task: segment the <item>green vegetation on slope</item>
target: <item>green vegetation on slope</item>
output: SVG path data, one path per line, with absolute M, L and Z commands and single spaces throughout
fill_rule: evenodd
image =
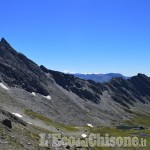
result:
M 52 121 L 52 120 L 38 113 L 31 110 L 25 110 L 25 114 L 34 119 L 38 119 L 42 121 L 48 125 L 52 125 L 56 127 L 57 128 L 58 128 L 68 131 L 74 131 L 74 132 L 79 130 L 76 128 L 76 127 L 68 125 L 66 125 Z

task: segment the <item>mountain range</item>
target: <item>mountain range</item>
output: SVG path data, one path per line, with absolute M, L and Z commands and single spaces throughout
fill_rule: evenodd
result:
M 73 75 L 51 70 L 43 66 L 44 65 L 39 66 L 34 62 L 21 53 L 17 52 L 3 37 L 0 42 L 0 122 L 0 132 L 4 134 L 0 136 L 2 150 L 3 149 L 40 149 L 38 142 L 39 138 L 38 134 L 42 132 L 58 133 L 60 132 L 65 135 L 82 136 L 80 134 L 91 131 L 86 127 L 88 123 L 97 128 L 101 127 L 115 128 L 126 121 L 130 121 L 135 118 L 140 116 L 150 118 L 150 78 L 143 74 L 139 74 L 130 78 L 127 78 L 121 75 L 116 76 L 119 78 L 111 78 L 117 74 L 109 74 L 107 79 L 99 79 L 100 75 L 88 78 L 78 75 Z M 4 127 L 6 120 L 10 120 L 12 123 L 11 133 L 8 129 Z M 135 125 L 143 125 L 142 122 L 137 121 Z M 105 83 L 98 83 L 103 82 Z
M 118 73 L 114 73 L 102 74 L 96 74 L 92 73 L 94 74 L 88 74 L 76 73 L 74 74 L 73 75 L 82 79 L 89 80 L 93 80 L 93 81 L 101 83 L 108 82 L 112 79 L 115 78 L 119 78 L 128 79 L 130 78 Z

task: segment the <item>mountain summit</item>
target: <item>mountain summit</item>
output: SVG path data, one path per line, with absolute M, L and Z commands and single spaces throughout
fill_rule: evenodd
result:
M 29 92 L 36 92 L 45 95 L 45 96 L 49 94 L 47 90 L 47 87 L 44 85 L 46 81 L 42 72 L 38 65 L 37 65 L 32 61 L 27 58 L 27 57 L 20 53 L 16 52 L 4 38 L 3 37 L 0 43 L 0 60 L 1 58 L 0 65 L 0 70 L 1 76 L 4 82 L 10 86 L 22 88 Z

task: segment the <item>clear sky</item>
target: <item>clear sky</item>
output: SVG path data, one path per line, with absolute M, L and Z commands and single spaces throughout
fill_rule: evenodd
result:
M 3 37 L 18 51 L 23 53 L 39 65 L 44 64 L 47 68 L 55 70 L 85 73 L 107 73 L 112 72 L 121 73 L 125 75 L 135 75 L 139 72 L 144 73 L 150 76 L 150 0 L 0 0 L 0 38 Z

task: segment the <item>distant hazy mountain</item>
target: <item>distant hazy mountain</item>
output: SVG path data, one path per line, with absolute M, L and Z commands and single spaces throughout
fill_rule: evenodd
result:
M 121 78 L 126 79 L 130 78 L 118 73 L 114 73 L 102 74 L 87 74 L 75 73 L 77 74 L 73 74 L 73 75 L 82 79 L 89 80 L 93 80 L 93 81 L 102 83 L 107 82 L 114 78 Z

